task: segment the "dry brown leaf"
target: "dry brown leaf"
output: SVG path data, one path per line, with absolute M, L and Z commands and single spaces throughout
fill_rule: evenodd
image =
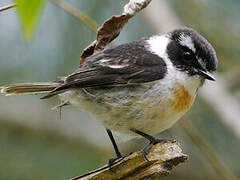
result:
M 132 17 L 138 12 L 147 6 L 151 1 L 152 0 L 130 0 L 129 3 L 124 6 L 123 13 L 120 15 L 115 15 L 105 21 L 98 30 L 97 35 L 97 40 L 94 41 L 84 49 L 82 54 L 81 57 L 81 64 L 84 62 L 86 57 L 88 57 L 93 54 L 104 49 L 106 45 L 107 45 L 117 37 L 120 33 L 122 29 L 127 22 Z

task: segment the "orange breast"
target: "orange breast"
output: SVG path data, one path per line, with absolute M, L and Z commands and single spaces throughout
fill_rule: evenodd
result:
M 173 107 L 176 112 L 180 112 L 185 111 L 190 108 L 193 103 L 195 99 L 195 96 L 193 96 L 190 94 L 189 93 L 184 87 L 184 86 L 178 83 L 177 83 L 173 90 L 174 91 L 173 94 L 173 98 L 171 102 L 172 107 Z

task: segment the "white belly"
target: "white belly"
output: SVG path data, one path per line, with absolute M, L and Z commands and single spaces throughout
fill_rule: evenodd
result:
M 190 95 L 183 87 L 176 84 L 170 91 L 169 89 L 158 91 L 150 89 L 148 85 L 133 87 L 120 87 L 101 89 L 88 89 L 89 94 L 80 89 L 78 90 L 72 90 L 62 94 L 62 99 L 70 101 L 73 105 L 81 106 L 81 108 L 93 114 L 97 119 L 101 120 L 106 127 L 110 129 L 121 133 L 135 135 L 130 131 L 131 127 L 149 134 L 153 134 L 158 133 L 170 127 L 189 109 L 193 102 L 195 96 Z

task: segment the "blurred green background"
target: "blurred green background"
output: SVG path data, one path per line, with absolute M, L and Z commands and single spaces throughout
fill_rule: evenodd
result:
M 6 97 L 0 94 L 0 179 L 5 180 L 52 179 L 68 179 L 94 169 L 106 163 L 108 159 L 114 156 L 113 150 L 104 128 L 99 122 L 86 112 L 74 107 L 67 107 L 63 108 L 62 120 L 59 120 L 59 112 L 50 109 L 60 102 L 55 98 L 47 101 L 39 100 L 39 95 L 12 96 Z M 208 100 L 207 91 L 202 91 L 191 110 L 187 115 L 187 119 L 192 122 L 206 139 L 225 167 L 240 179 L 240 122 L 238 118 L 240 103 L 240 22 L 239 17 L 240 13 L 240 0 L 180 0 L 154 1 L 160 5 L 160 10 L 153 11 L 154 6 L 153 2 L 144 10 L 130 20 L 114 43 L 115 45 L 139 39 L 162 31 L 170 30 L 172 21 L 170 17 L 187 26 L 193 27 L 206 37 L 216 49 L 219 61 L 218 80 L 214 86 L 212 92 L 213 101 L 217 101 L 215 105 Z M 23 34 L 23 24 L 15 7 L 0 13 L 0 85 L 27 82 L 56 80 L 57 77 L 66 75 L 72 72 L 79 66 L 80 56 L 83 49 L 96 38 L 95 34 L 82 22 L 64 11 L 49 0 L 42 6 L 32 39 L 26 41 Z M 217 172 L 210 161 L 199 148 L 198 142 L 193 142 L 190 136 L 185 131 L 179 122 L 169 130 L 159 135 L 161 137 L 177 139 L 182 145 L 183 151 L 190 156 L 190 161 L 178 168 L 170 175 L 164 178 L 170 180 L 177 179 L 181 180 L 226 179 Z M 70 4 L 88 15 L 99 25 L 112 15 L 121 13 L 123 6 L 129 1 L 125 0 L 118 1 L 110 0 L 64 0 Z M 126 154 L 142 147 L 147 142 L 139 139 L 120 143 L 120 149 Z M 149 19 L 149 15 L 153 19 L 163 19 L 157 31 Z M 4 0 L 0 2 L 0 7 L 14 2 L 12 1 Z M 119 140 L 124 138 L 119 136 Z

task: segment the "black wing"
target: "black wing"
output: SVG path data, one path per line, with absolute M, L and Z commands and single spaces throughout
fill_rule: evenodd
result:
M 63 85 L 55 89 L 43 98 L 47 98 L 65 91 L 70 88 L 86 88 L 91 87 L 114 86 L 124 86 L 134 84 L 149 82 L 163 78 L 166 73 L 166 65 L 163 59 L 147 50 L 146 40 L 137 41 L 121 45 L 114 48 L 108 49 L 88 57 L 82 67 L 76 72 L 68 76 L 65 81 Z

